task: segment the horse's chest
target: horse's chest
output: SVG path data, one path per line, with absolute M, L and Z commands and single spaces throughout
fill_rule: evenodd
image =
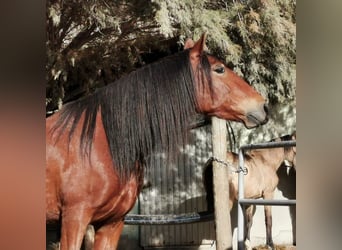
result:
M 114 220 L 121 219 L 131 210 L 135 203 L 139 193 L 140 187 L 139 189 L 139 184 L 136 180 L 132 180 L 124 184 L 123 184 L 118 187 L 113 187 L 113 190 L 110 190 L 102 196 L 102 200 L 98 200 L 97 202 L 99 205 L 94 212 L 94 220 L 110 219 Z

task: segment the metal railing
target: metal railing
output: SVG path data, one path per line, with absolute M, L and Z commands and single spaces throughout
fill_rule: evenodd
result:
M 179 214 L 175 214 L 153 215 L 130 214 L 129 214 L 125 216 L 124 223 L 127 225 L 168 225 L 185 224 L 202 222 L 215 220 L 214 219 L 214 213 L 209 211 L 201 211 L 203 212 L 198 212 Z
M 296 200 L 268 200 L 246 199 L 244 197 L 244 172 L 240 170 L 238 177 L 238 225 L 237 234 L 238 246 L 238 250 L 244 250 L 244 215 L 243 210 L 245 205 L 252 205 L 250 204 L 259 205 L 285 206 L 296 205 Z M 282 147 L 291 147 L 296 146 L 296 141 L 282 141 L 280 142 L 268 142 L 264 143 L 252 144 L 245 145 L 240 147 L 239 152 L 239 167 L 244 170 L 244 151 L 252 149 L 260 149 Z

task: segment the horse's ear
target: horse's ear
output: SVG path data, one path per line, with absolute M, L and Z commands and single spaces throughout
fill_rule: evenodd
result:
M 203 52 L 207 50 L 206 43 L 205 45 L 207 34 L 205 33 L 203 33 L 201 37 L 193 46 L 191 50 L 191 56 L 192 58 L 196 58 L 200 56 Z
M 191 38 L 187 38 L 189 39 L 186 39 L 184 46 L 184 50 L 191 48 L 193 48 L 195 43 L 194 42 Z

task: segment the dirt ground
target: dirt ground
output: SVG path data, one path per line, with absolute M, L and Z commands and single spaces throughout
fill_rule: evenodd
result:
M 275 250 L 296 250 L 296 246 L 292 246 L 280 245 L 275 245 Z M 268 246 L 264 245 L 261 246 L 253 247 L 253 250 L 269 250 Z

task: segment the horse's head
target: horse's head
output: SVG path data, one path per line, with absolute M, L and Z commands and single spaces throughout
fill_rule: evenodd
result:
M 291 146 L 293 147 L 284 147 L 284 162 L 286 166 L 296 168 L 296 146 Z M 274 141 L 296 141 L 296 131 L 295 131 L 290 135 L 286 135 L 281 137 Z
M 286 153 L 286 159 L 289 163 L 290 161 L 290 166 L 293 166 L 296 170 L 296 146 L 292 146 L 294 147 L 289 148 Z M 292 140 L 296 141 L 296 131 L 294 131 L 290 136 L 289 134 L 290 140 Z
M 194 74 L 195 83 L 197 87 L 197 105 L 198 112 L 228 120 L 243 122 L 247 128 L 251 128 L 267 123 L 267 107 L 264 98 L 240 77 L 231 70 L 225 66 L 225 64 L 213 56 L 208 54 L 204 51 L 206 47 L 205 44 L 206 35 L 204 33 L 201 38 L 195 43 L 190 38 L 186 42 L 184 48 L 189 50 L 189 54 L 190 60 Z

